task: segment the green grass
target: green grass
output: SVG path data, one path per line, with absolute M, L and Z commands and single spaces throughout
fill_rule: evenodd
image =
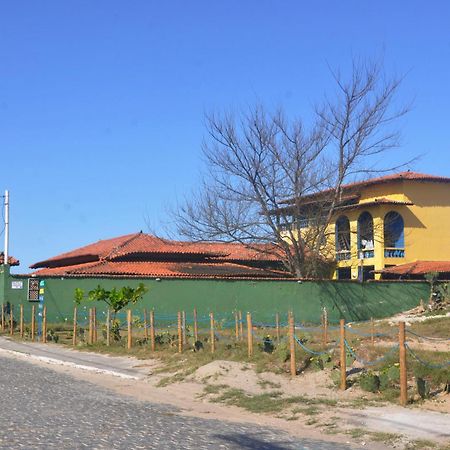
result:
M 309 416 L 313 416 L 319 414 L 321 410 L 316 406 L 309 406 L 305 407 L 297 407 L 292 409 L 292 413 L 295 414 L 301 413 L 301 414 Z
M 225 384 L 213 385 L 215 384 L 209 384 L 204 387 L 203 392 L 206 394 L 217 394 L 221 392 L 223 390 L 229 388 L 229 386 Z
M 361 438 L 367 435 L 368 433 L 368 431 L 364 429 L 358 428 L 352 428 L 354 429 L 347 430 L 346 433 L 347 434 L 351 436 L 352 438 L 356 439 Z
M 247 393 L 241 389 L 230 388 L 211 400 L 211 401 L 240 407 L 251 412 L 262 413 L 279 413 L 295 405 L 301 404 L 306 406 L 301 407 L 297 406 L 293 411 L 300 412 L 307 415 L 314 415 L 320 412 L 318 405 L 336 406 L 337 402 L 333 400 L 310 398 L 303 396 L 298 396 L 284 397 L 282 391 L 274 391 L 266 393 L 253 395 Z
M 288 403 L 285 399 L 281 398 L 282 393 L 278 391 L 256 395 L 248 395 L 244 390 L 231 388 L 227 390 L 212 400 L 214 402 L 241 407 L 251 412 L 264 413 L 269 413 L 280 412 L 288 406 Z
M 383 432 L 370 432 L 370 437 L 372 441 L 381 442 L 382 442 L 388 445 L 393 445 L 402 438 L 402 435 L 398 434 Z
M 420 439 L 409 442 L 405 447 L 405 450 L 426 450 L 435 449 L 437 448 L 437 444 L 429 440 Z
M 277 389 L 281 388 L 281 384 L 279 383 L 275 383 L 268 380 L 260 380 L 256 383 L 263 389 L 271 388 L 273 389 Z
M 308 424 L 309 426 L 314 425 L 318 423 L 318 420 L 314 418 L 310 418 L 312 419 L 309 419 L 305 422 L 307 426 Z
M 161 378 L 156 385 L 158 387 L 164 387 L 169 385 L 175 383 L 183 381 L 190 375 L 195 372 L 196 369 L 191 367 L 189 369 L 179 372 L 172 376 Z
M 450 322 L 450 317 L 435 317 L 431 316 L 423 322 L 414 322 L 406 329 L 412 331 L 423 336 L 430 337 L 437 337 L 448 338 L 448 330 Z M 444 311 L 439 313 L 444 314 Z

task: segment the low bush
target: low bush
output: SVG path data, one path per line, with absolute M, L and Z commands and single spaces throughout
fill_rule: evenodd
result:
M 374 393 L 379 391 L 380 389 L 380 380 L 379 376 L 372 372 L 366 372 L 368 373 L 363 373 L 359 378 L 359 384 L 361 388 L 362 389 L 368 392 L 370 392 Z

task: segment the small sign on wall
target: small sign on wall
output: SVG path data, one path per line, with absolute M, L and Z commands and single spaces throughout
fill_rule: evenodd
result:
M 11 289 L 23 289 L 23 281 L 12 281 L 11 284 Z

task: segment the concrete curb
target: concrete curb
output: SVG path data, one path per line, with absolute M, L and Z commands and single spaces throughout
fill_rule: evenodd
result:
M 134 380 L 139 380 L 140 378 L 136 376 L 128 375 L 117 371 L 105 369 L 101 369 L 97 367 L 93 366 L 84 365 L 49 357 L 33 355 L 34 354 L 27 353 L 6 349 L 0 348 L 0 353 L 7 354 L 18 357 L 24 359 L 29 359 L 46 363 L 47 364 L 63 366 L 69 367 L 73 368 L 92 372 L 100 374 L 105 374 L 115 376 L 123 379 Z

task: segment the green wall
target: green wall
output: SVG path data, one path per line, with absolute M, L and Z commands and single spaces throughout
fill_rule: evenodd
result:
M 149 289 L 143 300 L 135 309 L 154 308 L 156 316 L 173 315 L 179 310 L 185 310 L 189 316 L 195 306 L 201 316 L 212 310 L 219 316 L 232 314 L 235 309 L 252 312 L 254 321 L 272 323 L 276 312 L 283 314 L 292 308 L 298 322 L 315 323 L 320 322 L 321 306 L 327 306 L 330 321 L 335 322 L 342 317 L 348 321 L 363 320 L 385 317 L 417 306 L 421 298 L 425 300 L 429 297 L 429 285 L 424 282 L 408 282 L 382 281 L 365 283 L 337 281 L 304 281 L 300 283 L 294 280 L 278 281 L 222 280 L 164 279 L 160 281 L 153 279 L 64 278 L 45 278 L 44 301 L 47 307 L 49 322 L 72 320 L 74 290 L 78 287 L 87 291 L 99 285 L 108 289 L 113 287 L 136 286 L 142 281 Z M 7 271 L 0 274 L 0 302 L 9 301 L 12 305 L 24 304 L 27 316 L 31 308 L 27 299 L 28 277 L 11 275 Z M 11 289 L 11 281 L 23 281 L 23 289 Z

